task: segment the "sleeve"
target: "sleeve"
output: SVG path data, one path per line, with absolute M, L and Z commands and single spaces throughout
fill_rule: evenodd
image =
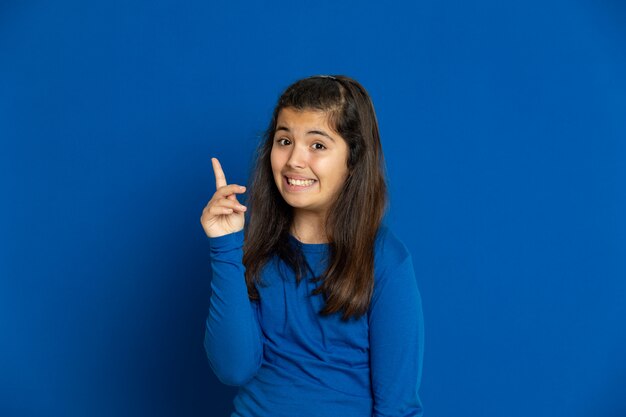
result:
M 418 392 L 422 371 L 424 330 L 421 299 L 414 273 L 411 255 L 407 252 L 405 258 L 398 263 L 385 269 L 380 280 L 380 286 L 375 290 L 369 313 L 371 378 L 374 404 L 373 417 L 419 417 L 423 415 L 422 405 Z
M 239 386 L 244 384 L 256 374 L 262 363 L 263 342 L 255 303 L 249 300 L 244 274 L 245 268 L 242 262 L 244 231 L 241 231 L 209 239 L 212 273 L 210 302 L 205 332 L 204 345 L 210 366 L 220 381 L 227 385 Z

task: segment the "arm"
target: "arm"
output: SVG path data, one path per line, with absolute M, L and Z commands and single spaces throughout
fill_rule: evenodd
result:
M 261 365 L 263 349 L 263 341 L 255 306 L 249 299 L 244 274 L 245 268 L 242 263 L 244 231 L 237 232 L 209 239 L 210 247 L 212 274 L 210 304 L 206 325 L 204 345 L 210 365 L 219 380 L 226 385 L 243 385 L 256 374 Z
M 370 349 L 370 358 L 372 389 L 374 402 L 373 417 L 422 417 L 422 406 L 418 393 L 422 370 L 424 332 L 421 299 L 415 278 L 411 256 L 408 252 L 404 259 L 386 269 L 380 281 L 380 287 L 375 291 L 369 313 Z

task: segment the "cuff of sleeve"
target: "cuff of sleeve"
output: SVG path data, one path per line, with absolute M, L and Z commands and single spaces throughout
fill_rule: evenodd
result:
M 244 239 L 244 230 L 242 230 L 232 233 L 216 237 L 208 237 L 209 240 L 211 252 L 223 252 L 229 250 L 241 248 L 243 247 Z

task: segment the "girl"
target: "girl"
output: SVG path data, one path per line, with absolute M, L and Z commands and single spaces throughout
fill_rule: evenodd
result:
M 422 407 L 418 392 L 421 377 L 423 350 L 423 326 L 421 301 L 415 278 L 411 254 L 393 232 L 382 223 L 387 201 L 383 154 L 373 105 L 366 90 L 353 78 L 338 76 L 313 76 L 291 84 L 280 97 L 258 153 L 246 207 L 235 198 L 247 190 L 244 186 L 229 184 L 217 159 L 212 158 L 217 190 L 201 214 L 201 223 L 209 239 L 213 277 L 204 344 L 211 368 L 222 383 L 239 387 L 231 417 L 308 417 L 422 416 Z

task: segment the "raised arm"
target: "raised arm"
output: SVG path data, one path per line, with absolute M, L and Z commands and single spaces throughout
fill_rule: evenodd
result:
M 225 175 L 217 158 L 211 158 L 216 181 L 216 190 L 212 198 L 204 209 L 200 221 L 210 241 L 210 248 L 212 275 L 209 312 L 206 322 L 204 344 L 210 365 L 221 382 L 228 385 L 242 385 L 254 376 L 258 370 L 262 361 L 263 343 L 255 305 L 249 301 L 245 277 L 245 268 L 242 262 L 244 235 L 244 213 L 246 208 L 237 201 L 235 194 L 244 192 L 245 187 L 234 184 L 227 184 Z
M 210 239 L 212 276 L 209 313 L 206 322 L 204 345 L 211 368 L 222 383 L 236 386 L 243 385 L 257 373 L 262 361 L 263 341 L 258 319 L 256 303 L 249 301 L 244 275 L 245 269 L 242 263 L 243 230 Z

